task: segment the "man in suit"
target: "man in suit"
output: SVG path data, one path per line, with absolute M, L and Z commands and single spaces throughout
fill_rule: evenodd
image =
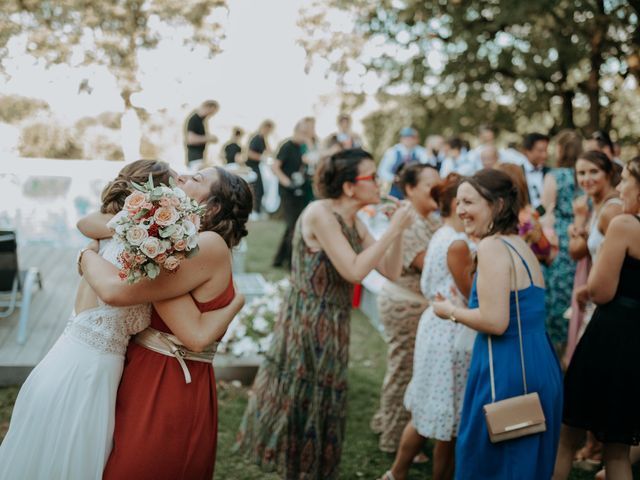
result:
M 523 167 L 526 176 L 531 204 L 536 209 L 541 203 L 541 198 L 543 186 L 543 180 L 544 176 L 549 170 L 546 164 L 548 158 L 549 136 L 535 132 L 525 135 L 523 142 L 523 152 L 526 158 Z

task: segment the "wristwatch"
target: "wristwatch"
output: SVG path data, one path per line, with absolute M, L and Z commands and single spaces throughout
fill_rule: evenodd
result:
M 450 313 L 448 318 L 452 321 L 452 322 L 457 323 L 457 319 L 454 313 L 455 313 L 455 307 L 453 307 Z

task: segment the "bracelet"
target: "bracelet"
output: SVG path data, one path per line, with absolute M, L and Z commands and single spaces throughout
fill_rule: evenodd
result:
M 450 313 L 449 318 L 453 323 L 457 323 L 457 319 L 455 315 L 455 307 L 453 307 Z
M 77 266 L 78 274 L 83 277 L 83 273 L 81 265 L 82 258 L 85 252 L 94 249 L 87 247 L 85 247 L 78 252 L 77 261 Z

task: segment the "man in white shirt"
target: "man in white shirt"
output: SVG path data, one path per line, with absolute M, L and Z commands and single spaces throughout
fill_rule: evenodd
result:
M 426 164 L 430 162 L 425 148 L 418 144 L 419 140 L 417 131 L 413 128 L 409 127 L 405 127 L 400 132 L 400 142 L 387 150 L 384 155 L 379 165 L 377 174 L 381 181 L 391 183 L 392 185 L 389 194 L 402 200 L 403 196 L 399 188 L 393 185 L 397 172 L 402 166 L 417 163 Z
M 531 205 L 536 209 L 541 203 L 541 198 L 543 187 L 543 181 L 544 175 L 549 171 L 545 164 L 548 158 L 549 137 L 543 134 L 534 132 L 526 135 L 523 140 L 523 151 L 526 161 L 522 164 L 526 177 Z
M 479 157 L 477 161 L 471 158 L 464 146 L 463 141 L 459 138 L 455 137 L 445 141 L 445 147 L 446 157 L 441 166 L 440 175 L 443 179 L 450 173 L 454 172 L 464 176 L 472 176 L 477 170 L 483 169 Z

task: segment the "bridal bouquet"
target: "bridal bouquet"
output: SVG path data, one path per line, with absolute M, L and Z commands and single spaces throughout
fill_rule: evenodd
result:
M 204 208 L 190 198 L 170 180 L 170 186 L 154 186 L 150 175 L 149 181 L 142 185 L 134 184 L 134 191 L 126 198 L 124 208 L 106 224 L 114 231 L 114 238 L 125 247 L 118 258 L 122 266 L 119 273 L 120 277 L 130 283 L 134 283 L 145 277 L 152 279 L 156 278 L 162 269 L 175 273 L 184 258 L 194 255 L 198 252 L 197 237 L 201 217 L 204 213 Z

